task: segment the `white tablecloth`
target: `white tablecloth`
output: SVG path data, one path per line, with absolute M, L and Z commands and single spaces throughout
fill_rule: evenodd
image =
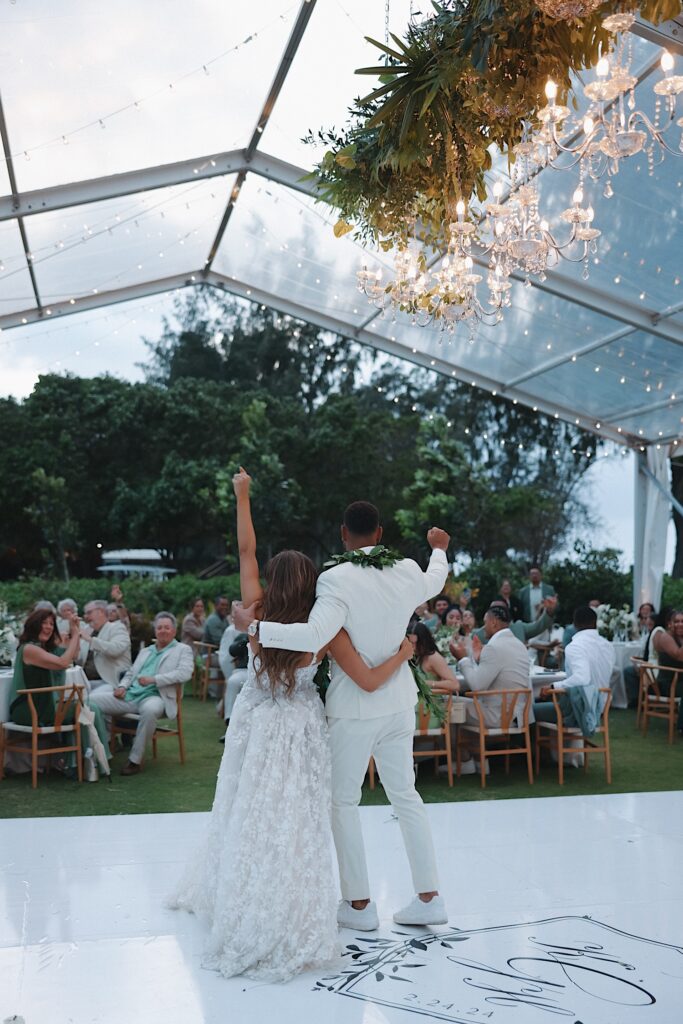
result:
M 613 641 L 612 645 L 615 655 L 615 667 L 610 682 L 612 691 L 613 700 L 612 707 L 620 709 L 626 708 L 628 704 L 624 678 L 624 669 L 631 665 L 631 658 L 642 656 L 644 645 L 644 639 L 633 641 Z

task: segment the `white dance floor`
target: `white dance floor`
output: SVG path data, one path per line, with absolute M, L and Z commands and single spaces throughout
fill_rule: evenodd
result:
M 204 814 L 148 815 L 0 821 L 0 1021 L 18 1016 L 30 1024 L 256 1024 L 265 1023 L 402 1024 L 430 1020 L 500 1024 L 566 1021 L 575 1024 L 680 1024 L 683 1014 L 683 792 L 429 805 L 450 917 L 449 926 L 438 931 L 398 928 L 390 915 L 412 895 L 398 826 L 387 807 L 362 808 L 369 861 L 381 918 L 380 931 L 359 936 L 343 931 L 344 953 L 334 971 L 307 974 L 286 985 L 269 986 L 242 979 L 225 980 L 200 968 L 202 928 L 190 915 L 164 909 L 163 902 L 206 819 Z

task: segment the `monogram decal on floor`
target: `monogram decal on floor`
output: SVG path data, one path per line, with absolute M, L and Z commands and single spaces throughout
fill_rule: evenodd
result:
M 456 1024 L 521 1022 L 520 1010 L 525 1024 L 562 1018 L 573 1024 L 597 1020 L 602 1024 L 670 1024 L 679 1017 L 683 991 L 683 948 L 632 935 L 587 917 L 564 916 L 527 923 L 463 931 L 455 930 L 417 935 L 394 931 L 394 938 L 371 938 L 365 935 L 346 946 L 343 955 L 346 964 L 335 975 L 327 975 L 316 983 L 315 990 L 325 991 Z

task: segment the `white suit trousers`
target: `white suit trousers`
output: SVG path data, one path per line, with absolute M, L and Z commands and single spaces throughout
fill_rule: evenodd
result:
M 147 744 L 151 740 L 156 728 L 157 721 L 165 716 L 164 702 L 160 696 L 152 695 L 140 701 L 127 701 L 114 697 L 112 685 L 108 684 L 106 688 L 99 688 L 92 695 L 91 700 L 100 707 L 104 715 L 108 735 L 110 735 L 112 717 L 122 717 L 127 714 L 134 713 L 140 716 L 134 740 L 128 758 L 131 763 L 139 764 L 143 761 Z
M 416 791 L 412 751 L 416 716 L 412 709 L 389 715 L 367 719 L 328 718 L 332 763 L 332 825 L 339 866 L 342 899 L 361 900 L 370 898 L 370 888 L 358 807 L 370 756 L 374 757 L 384 789 L 398 818 L 410 865 L 415 893 L 431 892 L 439 889 L 435 854 L 428 820 L 422 799 Z

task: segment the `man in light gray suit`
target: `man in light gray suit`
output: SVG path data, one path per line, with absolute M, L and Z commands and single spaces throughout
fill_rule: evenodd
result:
M 113 622 L 108 619 L 108 603 L 102 599 L 87 603 L 83 613 L 88 626 L 81 626 L 81 655 L 79 659 L 84 666 L 86 674 L 91 681 L 93 689 L 109 683 L 112 687 L 117 686 L 121 678 L 131 666 L 131 645 L 130 634 L 121 620 Z
M 104 712 L 108 733 L 111 726 L 111 718 L 132 713 L 139 714 L 139 722 L 128 762 L 121 772 L 124 777 L 142 772 L 142 763 L 147 743 L 153 736 L 157 720 L 164 717 L 172 720 L 177 717 L 176 685 L 190 680 L 193 669 L 193 655 L 191 647 L 176 640 L 177 622 L 171 612 L 159 612 L 154 621 L 156 642 L 152 647 L 141 649 L 135 662 L 115 688 L 110 685 L 99 689 L 92 694 L 91 700 Z
M 495 604 L 490 607 L 484 617 L 484 627 L 488 640 L 485 647 L 477 636 L 472 637 L 472 657 L 465 656 L 465 648 L 462 644 L 455 648 L 458 670 L 464 676 L 465 682 L 461 688 L 462 693 L 467 690 L 477 692 L 516 689 L 525 690 L 530 688 L 528 655 L 525 645 L 515 637 L 510 629 L 510 615 L 506 606 Z M 481 705 L 485 723 L 490 728 L 500 728 L 501 722 L 502 698 L 483 701 Z M 474 725 L 480 725 L 473 699 L 466 698 L 466 723 Z M 466 772 L 474 770 L 474 764 L 465 760 L 461 768 Z

